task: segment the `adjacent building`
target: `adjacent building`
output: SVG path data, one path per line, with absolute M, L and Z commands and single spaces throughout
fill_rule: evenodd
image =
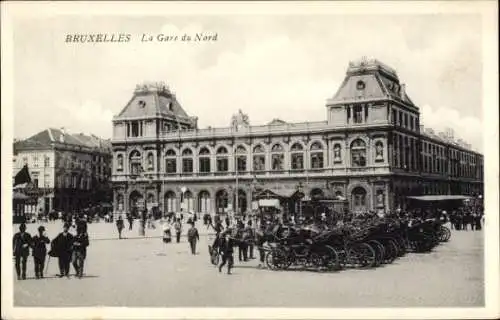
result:
M 111 188 L 110 184 L 111 172 L 111 145 L 109 140 L 104 140 L 93 135 L 77 134 L 71 134 L 62 129 L 49 128 L 40 132 L 29 138 L 14 142 L 13 174 L 15 174 L 27 164 L 32 182 L 26 186 L 23 191 L 37 200 L 36 204 L 26 212 L 49 212 L 53 210 L 69 212 L 100 204 L 107 201 L 111 202 Z
M 113 120 L 113 135 L 112 139 L 114 206 L 120 212 L 157 206 L 164 212 L 177 211 L 181 208 L 201 212 L 221 213 L 237 206 L 242 213 L 250 209 L 256 189 L 265 190 L 284 197 L 292 195 L 300 188 L 307 197 L 340 197 L 348 199 L 351 211 L 388 210 L 407 206 L 407 197 L 428 194 L 453 194 L 470 195 L 483 193 L 483 156 L 462 141 L 454 139 L 452 130 L 442 133 L 435 133 L 421 125 L 419 109 L 409 97 L 395 70 L 376 60 L 362 60 L 349 63 L 345 78 L 339 89 L 325 104 L 326 121 L 290 123 L 276 118 L 265 125 L 251 125 L 247 116 L 241 112 L 234 115 L 229 127 L 198 129 L 197 118 L 188 115 L 169 88 L 163 84 L 146 84 L 137 86 L 130 101 Z

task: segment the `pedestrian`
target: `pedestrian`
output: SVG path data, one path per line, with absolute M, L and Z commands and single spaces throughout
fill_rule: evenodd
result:
M 133 224 L 133 218 L 131 214 L 129 213 L 127 214 L 127 218 L 129 225 L 129 230 L 132 230 Z
M 194 223 L 191 223 L 191 227 L 188 231 L 188 239 L 190 246 L 192 254 L 195 255 L 196 253 L 196 244 L 199 239 L 200 239 L 198 231 Z
M 223 267 L 227 263 L 228 268 L 227 270 L 227 274 L 231 274 L 231 268 L 233 267 L 234 263 L 233 250 L 233 246 L 234 244 L 233 239 L 230 238 L 230 233 L 226 232 L 221 239 L 219 243 L 220 244 L 219 249 L 222 254 L 222 261 L 220 265 L 219 266 L 219 272 L 221 272 Z
M 22 222 L 19 228 L 19 232 L 16 233 L 13 238 L 13 246 L 15 261 L 15 265 L 17 277 L 18 280 L 21 280 L 21 275 L 23 280 L 27 279 L 26 278 L 26 265 L 27 259 L 29 255 L 29 248 L 31 244 L 31 235 L 26 232 L 26 224 Z
M 45 226 L 39 226 L 38 230 L 39 234 L 34 236 L 32 239 L 32 243 L 31 245 L 33 249 L 32 254 L 34 259 L 34 263 L 35 275 L 37 279 L 43 278 L 43 274 L 47 252 L 46 245 L 50 243 L 49 238 L 45 235 Z
M 176 234 L 176 242 L 179 243 L 180 241 L 180 237 L 182 232 L 182 228 L 181 219 L 179 218 L 176 219 L 178 220 L 174 223 L 174 227 Z
M 166 244 L 171 242 L 171 233 L 170 226 L 167 220 L 163 224 L 163 242 Z
M 252 220 L 249 219 L 247 223 L 246 234 L 247 232 L 247 241 L 248 247 L 247 252 L 247 256 L 249 256 L 249 259 L 255 259 L 254 254 L 254 253 L 255 232 L 252 226 Z
M 229 228 L 230 224 L 230 221 L 229 216 L 226 216 L 225 220 L 226 226 L 226 228 Z
M 239 239 L 238 244 L 238 253 L 239 261 L 248 261 L 247 254 L 247 244 L 245 240 L 246 240 L 246 234 L 244 226 L 242 222 L 238 220 L 237 227 L 237 239 Z
M 144 209 L 141 216 L 140 222 L 139 235 L 144 237 L 145 236 L 145 232 L 147 216 L 147 211 L 148 210 Z
M 124 228 L 124 223 L 122 215 L 119 215 L 118 219 L 116 220 L 116 224 L 119 235 L 119 239 L 122 239 L 122 231 Z
M 72 255 L 73 243 L 74 236 L 69 232 L 70 225 L 66 222 L 63 226 L 63 232 L 59 233 L 57 237 L 53 239 L 51 245 L 52 245 L 51 252 L 48 254 L 52 256 L 58 257 L 59 267 L 60 272 L 58 276 L 60 277 L 67 276 L 69 279 L 69 272 L 71 259 Z
M 83 275 L 84 263 L 86 256 L 87 247 L 89 246 L 89 240 L 88 235 L 83 227 L 77 227 L 77 235 L 74 237 L 72 250 L 73 266 L 75 270 L 77 278 L 81 278 Z

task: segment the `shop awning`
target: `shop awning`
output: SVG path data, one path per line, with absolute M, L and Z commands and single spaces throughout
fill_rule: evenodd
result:
M 465 200 L 473 198 L 469 196 L 457 195 L 427 195 L 425 196 L 411 196 L 407 198 L 422 201 L 440 201 L 459 200 Z
M 268 198 L 289 198 L 293 196 L 297 193 L 299 193 L 299 191 L 295 189 L 292 188 L 280 189 L 269 188 L 261 191 L 256 196 L 257 199 Z

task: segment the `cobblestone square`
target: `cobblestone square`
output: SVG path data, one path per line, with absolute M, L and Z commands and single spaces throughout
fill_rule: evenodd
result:
M 483 231 L 453 231 L 450 242 L 441 244 L 428 254 L 409 253 L 388 265 L 368 270 L 345 270 L 333 273 L 321 273 L 305 271 L 274 271 L 257 268 L 258 261 L 238 262 L 236 249 L 233 275 L 218 272 L 216 267 L 210 264 L 207 249 L 209 235 L 204 226 L 198 225 L 202 237 L 198 246 L 198 254 L 194 256 L 189 253 L 189 246 L 184 236 L 179 244 L 171 243 L 165 246 L 161 240 L 161 227 L 154 230 L 147 229 L 147 238 L 139 238 L 136 223 L 133 230 L 124 234 L 128 239 L 118 240 L 114 224 L 102 223 L 89 224 L 90 245 L 88 251 L 84 278 L 57 278 L 57 261 L 51 257 L 46 278 L 41 280 L 34 279 L 33 262 L 31 256 L 28 261 L 28 279 L 24 281 L 14 280 L 14 306 L 56 307 L 96 306 L 159 307 L 479 307 L 484 305 L 483 246 Z M 60 222 L 46 224 L 48 236 L 53 239 L 61 227 Z M 28 224 L 28 231 L 33 235 L 38 224 Z

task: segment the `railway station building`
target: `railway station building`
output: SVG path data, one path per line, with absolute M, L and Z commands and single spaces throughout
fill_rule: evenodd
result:
M 230 127 L 198 129 L 198 118 L 189 115 L 166 85 L 159 83 L 138 85 L 129 101 L 118 115 L 113 118 L 113 136 L 112 140 L 114 207 L 116 212 L 129 212 L 135 209 L 158 207 L 164 212 L 188 211 L 222 213 L 238 208 L 238 212 L 248 212 L 252 207 L 252 200 L 257 192 L 266 191 L 277 196 L 290 197 L 300 189 L 306 198 L 317 197 L 346 198 L 352 211 L 382 210 L 386 211 L 406 207 L 408 196 L 431 195 L 477 195 L 483 193 L 483 157 L 463 141 L 455 139 L 452 129 L 442 134 L 422 126 L 418 107 L 413 103 L 394 69 L 376 60 L 363 59 L 349 63 L 344 81 L 333 96 L 327 100 L 324 106 L 326 113 L 324 121 L 292 123 L 275 118 L 265 125 L 251 125 L 247 115 L 240 112 L 232 117 Z

